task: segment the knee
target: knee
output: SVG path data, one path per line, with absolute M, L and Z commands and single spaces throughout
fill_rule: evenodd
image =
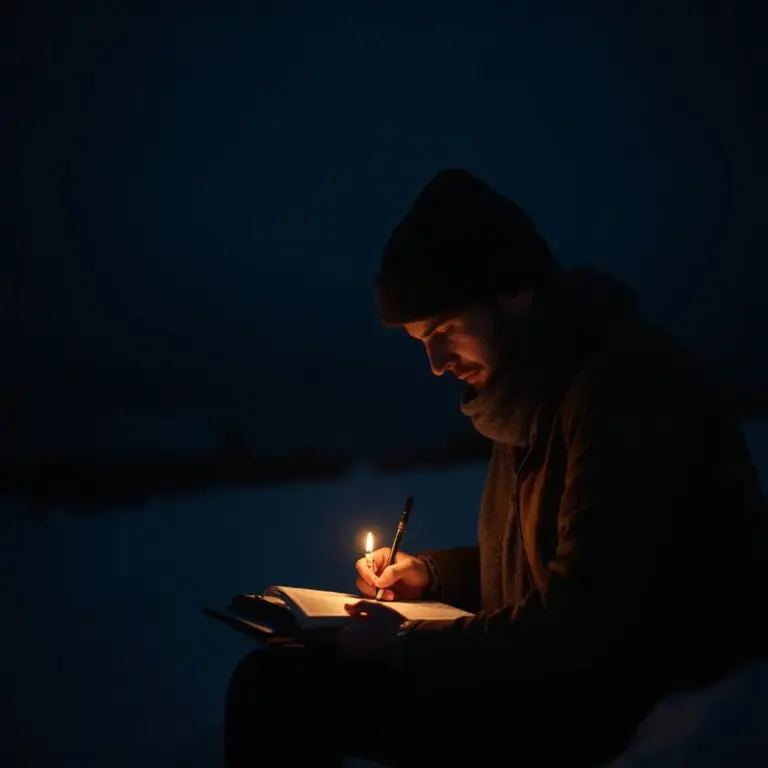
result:
M 227 695 L 228 702 L 232 705 L 239 705 L 256 696 L 267 696 L 283 686 L 304 664 L 304 651 L 299 648 L 272 648 L 268 647 L 251 652 L 240 660 L 231 675 Z
M 264 688 L 268 681 L 270 664 L 268 657 L 269 651 L 261 649 L 248 654 L 240 660 L 231 675 L 226 695 L 227 709 L 229 710 L 242 708 L 254 695 L 255 689 Z
M 273 652 L 268 648 L 261 648 L 246 655 L 238 662 L 229 680 L 229 687 L 227 691 L 227 697 L 230 701 L 234 698 L 240 699 L 257 687 L 263 688 L 269 685 L 269 680 L 272 675 L 271 671 L 273 666 L 271 658 Z
M 236 666 L 231 676 L 230 682 L 234 683 L 250 679 L 262 677 L 267 674 L 270 666 L 268 657 L 270 653 L 270 649 L 260 649 L 247 654 L 241 659 Z

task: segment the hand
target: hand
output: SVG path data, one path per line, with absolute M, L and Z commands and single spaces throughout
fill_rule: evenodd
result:
M 361 602 L 346 605 L 345 609 L 354 618 L 334 636 L 334 644 L 341 655 L 348 657 L 386 658 L 391 656 L 400 628 L 406 620 L 399 612 L 380 602 L 359 601 Z
M 358 575 L 356 584 L 361 593 L 370 597 L 375 596 L 378 588 L 385 588 L 382 596 L 384 600 L 407 599 L 419 599 L 429 586 L 432 579 L 429 569 L 424 561 L 417 557 L 401 552 L 397 552 L 394 564 L 385 568 L 390 552 L 390 547 L 377 549 L 373 554 L 377 578 L 368 566 L 364 557 L 359 559 L 356 564 Z

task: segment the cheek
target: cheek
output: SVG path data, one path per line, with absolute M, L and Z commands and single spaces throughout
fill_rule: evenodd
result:
M 461 359 L 467 362 L 485 364 L 485 355 L 482 346 L 473 338 L 466 338 L 459 341 L 455 347 L 456 353 Z
M 445 357 L 448 350 L 448 346 L 442 338 L 434 338 L 425 343 L 425 349 L 427 356 L 431 363 L 439 364 Z

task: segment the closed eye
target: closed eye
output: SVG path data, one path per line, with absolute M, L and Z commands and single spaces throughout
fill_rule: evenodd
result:
M 451 329 L 451 323 L 445 323 L 439 326 L 438 326 L 430 333 L 430 337 L 435 336 L 445 336 Z

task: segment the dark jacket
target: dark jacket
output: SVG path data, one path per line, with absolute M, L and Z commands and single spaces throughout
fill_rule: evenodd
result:
M 768 560 L 768 513 L 745 441 L 710 378 L 666 333 L 640 317 L 626 289 L 608 278 L 588 274 L 569 280 L 550 304 L 550 336 L 539 344 L 542 392 L 526 451 L 495 442 L 481 506 L 478 546 L 423 553 L 435 574 L 434 598 L 478 612 L 472 619 L 415 624 L 404 639 L 405 666 L 414 674 L 539 685 L 575 681 L 633 692 L 641 712 L 670 691 L 711 681 L 742 661 L 763 652 Z

